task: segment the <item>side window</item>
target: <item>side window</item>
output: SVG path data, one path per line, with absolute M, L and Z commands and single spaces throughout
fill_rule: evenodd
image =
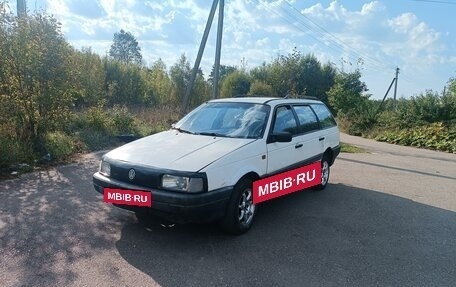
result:
M 298 117 L 299 123 L 300 133 L 305 133 L 320 129 L 319 128 L 319 124 L 316 116 L 312 109 L 308 106 L 294 106 L 294 109 Z
M 311 105 L 317 116 L 320 122 L 322 128 L 327 128 L 332 127 L 337 125 L 337 124 L 333 117 L 331 113 L 325 105 L 321 104 L 313 104 Z
M 276 109 L 274 124 L 273 130 L 273 134 L 275 132 L 289 132 L 293 134 L 297 134 L 297 125 L 293 112 L 290 107 L 286 106 L 283 106 Z

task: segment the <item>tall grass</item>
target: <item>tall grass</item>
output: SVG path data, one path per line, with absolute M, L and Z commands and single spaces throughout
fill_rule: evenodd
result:
M 144 137 L 170 128 L 172 123 L 177 122 L 181 116 L 178 108 L 170 106 L 158 107 L 137 107 L 129 109 L 121 106 L 116 106 L 112 108 L 106 108 L 102 106 L 98 106 L 74 112 L 71 116 L 67 125 L 61 130 L 48 131 L 39 142 L 40 149 L 35 149 L 35 143 L 20 140 L 14 136 L 16 127 L 4 124 L 0 126 L 0 170 L 7 171 L 21 163 L 34 164 L 38 162 L 43 162 L 43 156 L 49 154 L 46 160 L 61 162 L 67 160 L 76 153 L 93 151 L 113 147 L 122 144 L 118 136 L 127 134 L 136 137 Z

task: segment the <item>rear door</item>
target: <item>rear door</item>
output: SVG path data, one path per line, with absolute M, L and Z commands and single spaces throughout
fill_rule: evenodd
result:
M 333 149 L 339 145 L 340 136 L 338 127 L 336 122 L 328 108 L 324 104 L 311 104 L 311 106 L 317 116 L 320 123 L 321 130 L 320 134 L 320 138 L 323 138 L 322 143 L 323 147 L 323 151 L 329 148 Z
M 297 116 L 298 120 L 298 146 L 302 146 L 298 149 L 296 149 L 299 154 L 297 155 L 297 159 L 300 159 L 302 164 L 308 164 L 312 162 L 316 161 L 320 159 L 324 151 L 324 141 L 325 139 L 316 115 L 313 110 L 309 105 L 294 105 L 293 108 Z

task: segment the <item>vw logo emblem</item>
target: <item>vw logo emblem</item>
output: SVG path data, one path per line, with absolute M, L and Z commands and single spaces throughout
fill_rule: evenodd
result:
M 131 181 L 132 180 L 135 178 L 135 171 L 134 169 L 130 169 L 128 173 L 128 177 Z

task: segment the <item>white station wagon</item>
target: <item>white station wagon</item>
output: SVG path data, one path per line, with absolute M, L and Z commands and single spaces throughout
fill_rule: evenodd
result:
M 99 171 L 92 176 L 95 189 L 103 194 L 108 187 L 118 190 L 151 192 L 151 206 L 115 205 L 135 212 L 139 221 L 144 220 L 151 214 L 177 223 L 219 221 L 225 231 L 236 234 L 243 233 L 251 227 L 257 208 L 253 201 L 253 181 L 316 162 L 321 160 L 321 183 L 313 188 L 324 189 L 328 183 L 330 167 L 340 151 L 338 127 L 328 108 L 320 101 L 311 99 L 296 99 L 247 97 L 212 100 L 201 105 L 185 116 L 169 130 L 139 139 L 111 151 L 103 156 Z

